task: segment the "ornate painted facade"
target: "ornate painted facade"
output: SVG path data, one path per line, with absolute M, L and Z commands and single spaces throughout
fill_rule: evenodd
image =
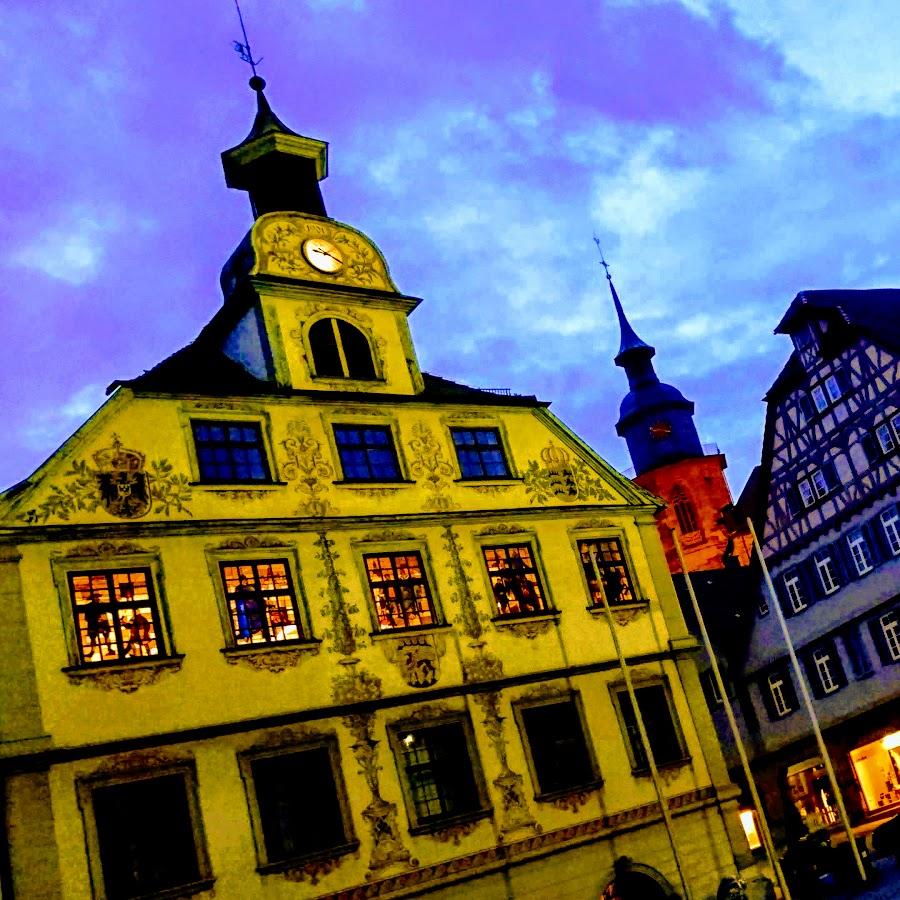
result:
M 871 821 L 900 809 L 900 667 L 900 454 L 900 290 L 860 290 L 856 291 L 806 291 L 798 294 L 776 330 L 791 337 L 795 350 L 767 395 L 768 411 L 759 483 L 768 487 L 761 494 L 758 530 L 775 585 L 854 824 Z M 745 669 L 758 727 L 757 765 L 767 788 L 769 808 L 812 829 L 836 824 L 837 813 L 805 712 L 801 709 L 783 638 L 766 600 L 761 602 Z
M 698 683 L 694 642 L 684 625 L 655 525 L 658 500 L 614 471 L 535 399 L 469 388 L 420 371 L 406 319 L 420 301 L 398 291 L 374 242 L 326 215 L 318 185 L 326 170 L 325 144 L 293 133 L 274 116 L 255 78 L 259 112 L 248 139 L 223 155 L 228 183 L 249 191 L 256 221 L 222 272 L 225 302 L 196 340 L 142 376 L 115 383 L 108 401 L 42 468 L 0 498 L 0 568 L 3 711 L 0 734 L 9 849 L 0 883 L 17 898 L 250 897 L 400 897 L 440 889 L 440 895 L 598 897 L 614 879 L 645 897 L 669 896 L 678 877 L 601 603 L 606 596 L 633 673 L 675 829 L 683 869 L 696 898 L 708 895 L 746 852 L 735 799 Z

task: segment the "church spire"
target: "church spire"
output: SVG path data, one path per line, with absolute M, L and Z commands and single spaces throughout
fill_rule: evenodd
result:
M 638 336 L 628 321 L 614 285 L 598 239 L 594 237 L 605 272 L 620 328 L 620 347 L 613 361 L 626 372 L 630 390 L 621 403 L 619 420 L 616 425 L 617 433 L 625 439 L 637 475 L 677 460 L 703 455 L 702 447 L 693 420 L 694 404 L 683 396 L 675 387 L 661 382 L 651 361 L 657 351 Z
M 318 182 L 327 177 L 327 142 L 302 136 L 287 127 L 273 111 L 264 93 L 266 81 L 255 74 L 248 83 L 257 94 L 257 112 L 250 132 L 241 143 L 221 154 L 227 186 L 248 192 L 255 218 L 270 212 L 291 211 L 321 216 L 327 216 Z

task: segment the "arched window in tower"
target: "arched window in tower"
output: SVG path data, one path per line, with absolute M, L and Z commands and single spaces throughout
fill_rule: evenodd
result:
M 319 320 L 312 325 L 309 331 L 309 341 L 313 357 L 314 373 L 316 377 L 346 378 L 360 380 L 375 380 L 376 374 L 369 341 L 363 332 L 344 320 L 331 318 Z
M 672 503 L 680 531 L 684 534 L 689 534 L 698 531 L 697 517 L 693 503 L 687 496 L 683 487 L 679 485 L 674 488 L 672 498 Z

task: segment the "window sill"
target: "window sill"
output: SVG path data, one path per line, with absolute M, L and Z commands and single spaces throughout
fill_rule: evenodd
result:
M 373 641 L 378 642 L 388 640 L 392 638 L 401 638 L 418 635 L 437 633 L 444 633 L 452 630 L 452 625 L 445 623 L 438 623 L 431 625 L 413 626 L 369 632 L 369 636 Z
M 557 627 L 561 613 L 557 610 L 552 611 L 540 611 L 536 613 L 528 613 L 493 617 L 492 622 L 497 630 L 507 630 L 516 637 L 524 637 L 531 640 L 540 635 L 546 634 L 552 627 Z
M 112 662 L 65 667 L 61 670 L 74 684 L 88 684 L 106 690 L 118 690 L 124 693 L 131 693 L 142 687 L 155 683 L 163 674 L 180 671 L 184 655 L 173 655 L 142 658 L 133 662 Z
M 537 621 L 548 620 L 546 621 L 558 620 L 561 614 L 560 610 L 544 610 L 529 612 L 497 615 L 490 620 L 495 624 L 499 626 L 508 624 L 513 625 L 523 622 Z
M 214 886 L 216 878 L 208 878 L 202 880 L 146 894 L 140 894 L 140 900 L 176 900 L 203 892 L 211 890 Z
M 523 478 L 516 476 L 506 475 L 504 476 L 480 476 L 462 477 L 454 480 L 454 483 L 464 487 L 478 487 L 486 485 L 484 484 L 514 486 L 523 482 Z
M 691 765 L 691 757 L 688 756 L 681 759 L 671 761 L 663 763 L 657 763 L 657 770 L 660 772 L 666 772 L 671 775 L 677 773 L 678 771 Z M 632 767 L 632 775 L 635 777 L 649 777 L 651 773 L 648 765 L 643 767 Z
M 274 643 L 227 647 L 220 651 L 229 665 L 246 665 L 253 669 L 277 673 L 295 667 L 304 657 L 317 655 L 320 651 L 321 639 L 308 639 L 302 641 Z
M 359 488 L 397 488 L 405 486 L 414 485 L 415 481 L 408 479 L 344 479 L 331 482 L 336 486 L 340 487 Z
M 613 603 L 609 604 L 610 611 L 614 613 L 618 611 L 640 611 L 648 608 L 650 604 L 649 599 L 642 598 L 631 603 Z M 594 616 L 601 616 L 605 615 L 606 609 L 602 604 L 596 604 L 585 607 Z
M 604 782 L 600 779 L 596 779 L 579 785 L 574 785 L 561 789 L 548 792 L 536 793 L 534 796 L 535 801 L 545 803 L 553 803 L 570 798 L 574 795 L 589 793 L 602 787 Z
M 263 864 L 258 866 L 256 870 L 260 875 L 317 875 L 321 876 L 336 867 L 340 858 L 357 850 L 360 843 L 357 839 L 348 843 L 339 845 L 287 860 Z
M 267 480 L 253 481 L 201 481 L 189 481 L 189 486 L 193 488 L 202 488 L 215 491 L 216 490 L 228 491 L 233 490 L 246 490 L 250 489 L 259 490 L 273 490 L 282 487 L 287 486 L 288 482 Z
M 492 809 L 482 809 L 477 811 L 430 821 L 420 824 L 410 826 L 409 832 L 412 836 L 437 834 L 441 832 L 455 830 L 460 826 L 473 825 L 481 820 L 491 818 L 493 814 Z

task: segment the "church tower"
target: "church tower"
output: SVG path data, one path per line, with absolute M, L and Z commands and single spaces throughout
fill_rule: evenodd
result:
M 679 572 L 680 567 L 670 531 L 677 531 L 686 561 L 690 570 L 711 570 L 747 564 L 749 555 L 743 529 L 737 529 L 731 513 L 733 501 L 724 473 L 727 464 L 723 453 L 704 453 L 693 418 L 694 404 L 675 387 L 660 381 L 652 362 L 657 350 L 637 336 L 627 318 L 607 267 L 603 262 L 622 337 L 614 363 L 625 370 L 630 390 L 622 401 L 616 429 L 619 436 L 625 438 L 635 471 L 634 482 L 668 501 L 668 507 L 658 515 L 658 525 L 670 571 Z

